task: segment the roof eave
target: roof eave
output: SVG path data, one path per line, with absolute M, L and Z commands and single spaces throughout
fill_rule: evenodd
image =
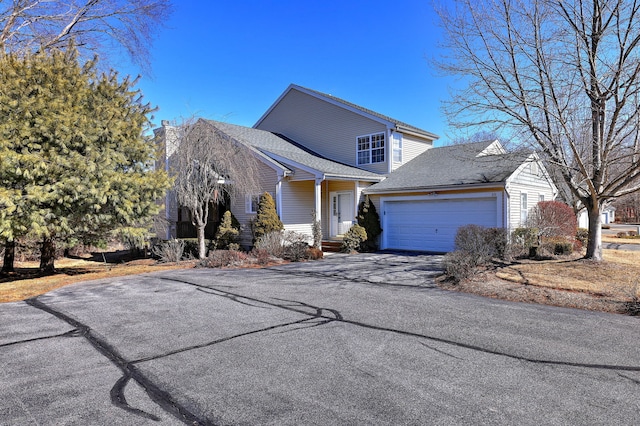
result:
M 499 188 L 503 189 L 505 186 L 505 180 L 501 181 L 486 183 L 466 184 L 431 186 L 410 187 L 402 188 L 376 189 L 372 187 L 362 190 L 366 194 L 377 194 L 400 193 L 414 193 L 423 192 L 448 191 L 470 189 L 480 189 Z

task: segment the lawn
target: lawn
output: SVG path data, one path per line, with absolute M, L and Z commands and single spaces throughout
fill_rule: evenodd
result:
M 192 268 L 195 262 L 182 262 L 178 264 L 160 264 L 151 259 L 134 260 L 129 262 L 113 263 L 100 262 L 86 259 L 70 259 L 64 258 L 56 261 L 56 274 L 43 277 L 37 277 L 38 262 L 16 262 L 17 276 L 5 277 L 0 277 L 0 303 L 19 301 L 45 293 L 67 285 L 83 281 L 145 273 L 173 269 Z
M 640 296 L 640 252 L 617 250 L 604 250 L 605 262 L 594 262 L 582 260 L 551 260 L 543 261 L 525 260 L 499 269 L 496 273 L 496 277 L 514 282 L 548 288 L 588 293 L 599 296 L 628 299 Z

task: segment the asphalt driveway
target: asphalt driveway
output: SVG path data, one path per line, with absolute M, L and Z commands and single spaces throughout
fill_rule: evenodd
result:
M 436 256 L 364 255 L 334 255 L 324 260 L 257 270 L 182 270 L 71 285 L 28 302 L 0 304 L 0 424 L 250 424 L 635 424 L 640 407 L 640 327 L 637 318 L 536 305 L 510 303 L 440 290 L 432 283 L 441 259 Z

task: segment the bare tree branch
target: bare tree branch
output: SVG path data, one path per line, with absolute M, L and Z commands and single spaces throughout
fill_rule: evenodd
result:
M 105 58 L 122 49 L 126 50 L 133 62 L 147 70 L 149 62 L 149 51 L 153 36 L 158 27 L 163 26 L 171 11 L 171 0 L 65 0 L 55 1 L 33 0 L 0 0 L 0 48 L 5 52 L 28 52 L 66 47 L 72 41 L 77 48 L 91 56 L 98 52 Z
M 636 0 L 457 0 L 438 9 L 446 38 L 444 45 L 446 55 L 437 63 L 443 72 L 461 77 L 468 85 L 445 104 L 445 111 L 452 125 L 458 128 L 477 128 L 479 124 L 507 130 L 540 150 L 556 176 L 564 181 L 557 186 L 567 189 L 577 203 L 588 209 L 590 223 L 590 235 L 587 247 L 587 257 L 601 260 L 600 210 L 609 200 L 636 190 L 640 185 L 639 143 L 640 103 L 640 2 Z

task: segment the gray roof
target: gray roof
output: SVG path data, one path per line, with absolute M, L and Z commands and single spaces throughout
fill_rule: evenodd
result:
M 405 190 L 427 190 L 442 187 L 484 185 L 494 183 L 504 183 L 516 170 L 520 166 L 531 157 L 531 152 L 525 152 L 484 155 L 480 154 L 494 142 L 491 141 L 457 145 L 434 148 L 428 150 L 409 162 L 395 170 L 387 179 L 366 189 L 367 193 L 400 191 Z
M 385 176 L 327 159 L 293 141 L 282 136 L 267 131 L 210 120 L 204 120 L 235 140 L 252 148 L 268 158 L 273 162 L 286 170 L 290 170 L 294 167 L 302 166 L 321 173 L 328 178 L 334 178 L 355 179 L 371 181 L 381 181 Z
M 332 100 L 350 108 L 355 109 L 364 113 L 394 124 L 397 128 L 400 127 L 410 131 L 424 135 L 435 140 L 439 138 L 439 136 L 435 134 L 411 125 L 393 118 L 365 108 L 337 97 L 308 88 L 296 85 L 290 85 L 291 88 L 301 89 Z

